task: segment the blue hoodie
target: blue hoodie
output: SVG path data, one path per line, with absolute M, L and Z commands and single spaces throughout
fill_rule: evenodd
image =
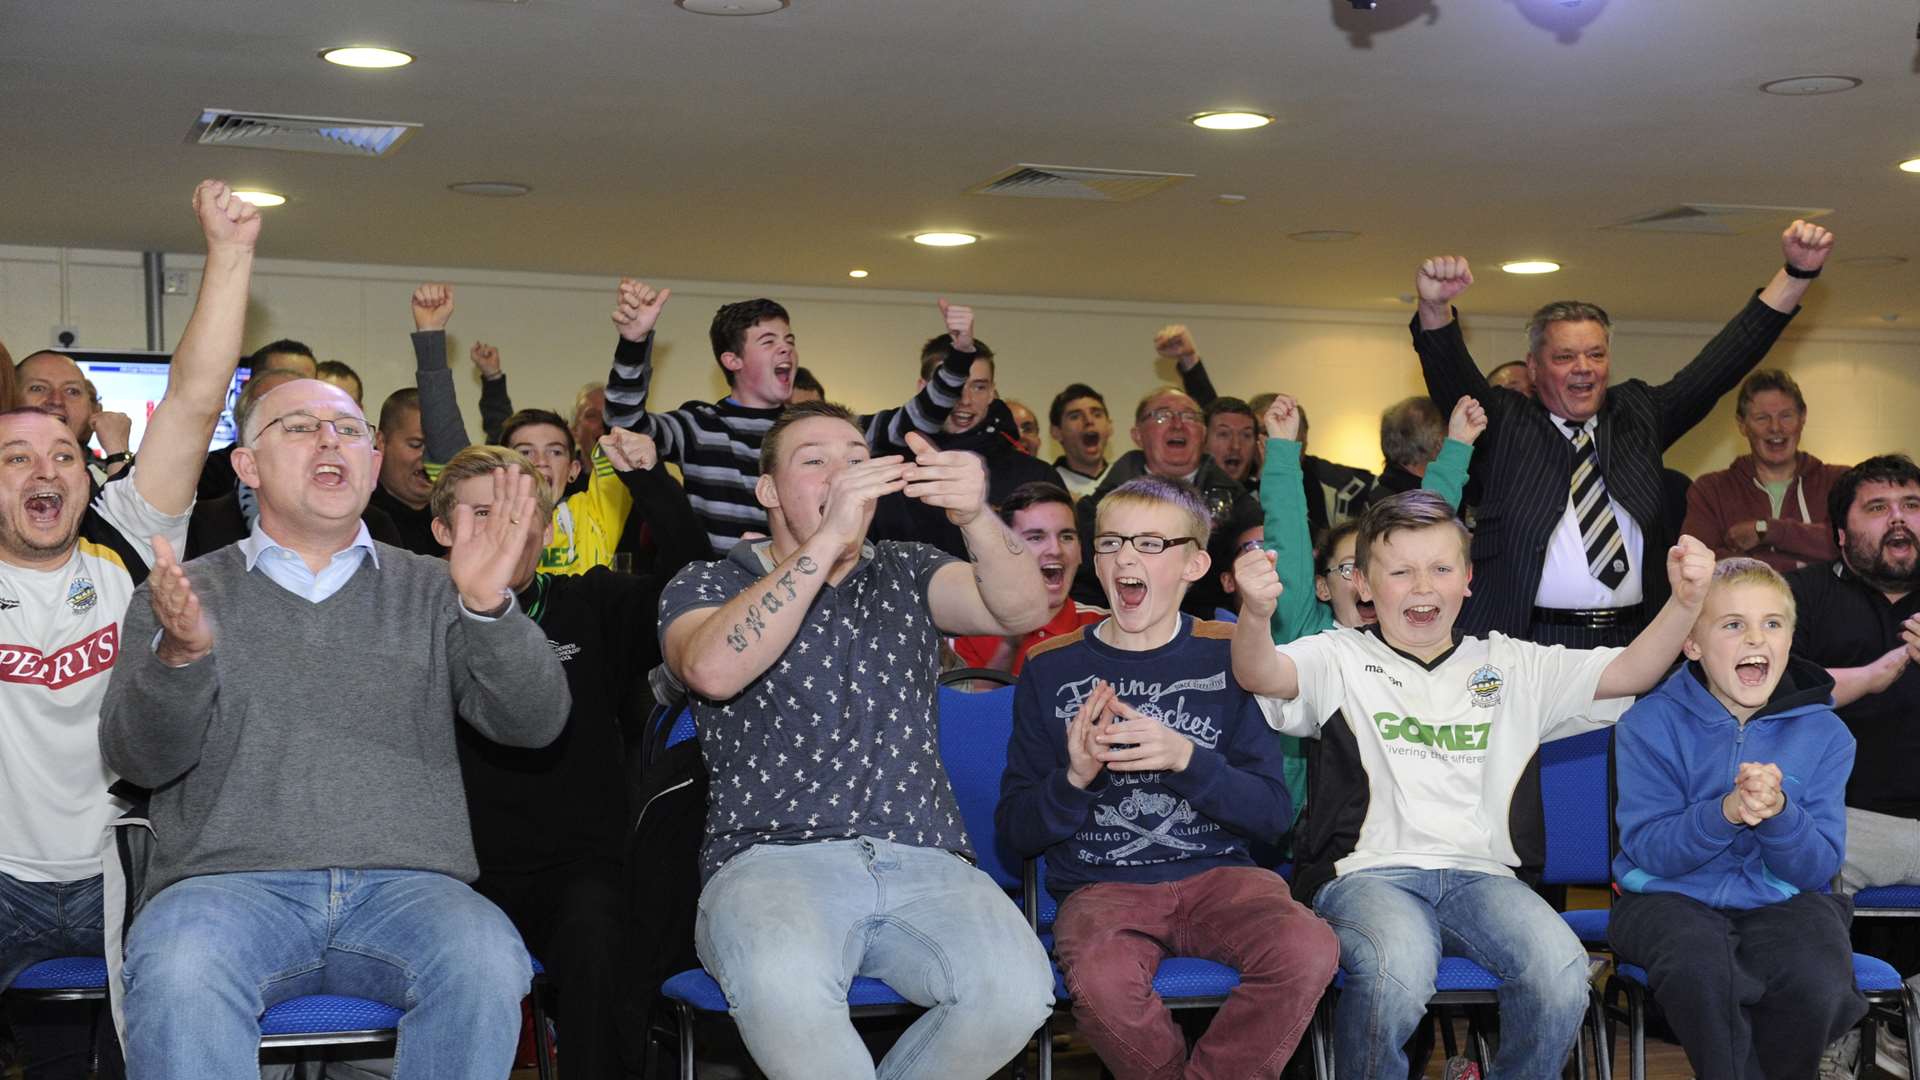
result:
M 1803 891 L 1825 892 L 1839 870 L 1845 847 L 1845 788 L 1856 756 L 1853 737 L 1831 708 L 1832 678 L 1817 664 L 1793 658 L 1769 702 L 1742 727 L 1708 689 L 1698 663 L 1687 663 L 1626 713 L 1615 733 L 1617 805 L 1620 850 L 1613 862 L 1614 878 L 1625 892 L 1678 892 L 1715 908 L 1747 909 L 1783 901 Z M 1729 823 L 1720 809 L 1742 762 L 1774 763 L 1781 769 L 1786 805 L 1779 814 L 1753 827 Z

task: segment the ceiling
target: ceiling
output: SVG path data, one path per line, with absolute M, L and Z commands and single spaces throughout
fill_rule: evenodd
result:
M 1593 297 L 1626 319 L 1721 319 L 1772 272 L 1779 252 L 1772 233 L 1718 237 L 1620 232 L 1607 225 L 1683 201 L 1832 208 L 1840 256 L 1912 256 L 1896 268 L 1835 267 L 1815 295 L 1820 325 L 1903 326 L 1920 319 L 1920 179 L 1893 166 L 1920 153 L 1920 80 L 1914 0 L 1582 0 L 1383 0 L 1368 14 L 1341 0 L 801 0 L 769 17 L 717 18 L 686 13 L 666 0 L 328 0 L 322 4 L 236 0 L 0 0 L 0 145 L 6 148 L 0 243 L 184 251 L 198 248 L 185 195 L 206 174 L 287 193 L 294 201 L 270 213 L 263 253 L 277 257 L 832 285 L 864 266 L 868 288 L 1393 310 L 1423 255 L 1458 251 L 1475 261 L 1481 282 L 1466 307 L 1516 313 L 1565 294 Z M 187 145 L 188 126 L 205 106 L 413 121 L 425 127 L 385 160 Z M 1018 162 L 1196 173 L 1193 180 L 1125 204 L 981 198 L 964 192 Z M 321 47 L 365 43 L 407 49 L 419 61 L 395 71 L 355 72 L 319 62 Z M 1757 91 L 1769 79 L 1815 72 L 1864 79 L 1848 94 L 1788 99 Z M 1191 113 L 1232 106 L 1269 111 L 1281 122 L 1253 133 L 1207 133 L 1184 122 Z M 445 186 L 470 179 L 524 181 L 535 193 L 511 201 L 454 195 Z M 968 250 L 922 250 L 905 238 L 936 227 L 982 234 Z M 1501 275 L 1500 260 L 1553 257 L 1567 269 L 1542 280 Z M 1298 243 L 1288 233 L 1358 230 L 1351 243 Z

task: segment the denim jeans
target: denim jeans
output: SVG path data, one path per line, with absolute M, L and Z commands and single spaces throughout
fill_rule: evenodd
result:
M 1314 900 L 1315 910 L 1332 926 L 1341 943 L 1341 963 L 1348 974 L 1335 1012 L 1334 1047 L 1337 1074 L 1342 1080 L 1408 1075 L 1404 1046 L 1425 1015 L 1442 955 L 1465 956 L 1504 980 L 1498 996 L 1502 1037 L 1488 1074 L 1491 1080 L 1532 1080 L 1559 1075 L 1574 1044 L 1589 997 L 1587 953 L 1559 915 L 1531 889 L 1514 878 L 1470 871 L 1382 868 L 1343 874 L 1320 888 Z
M 723 989 L 744 1042 L 759 1068 L 773 1080 L 802 1077 L 986 1079 L 1015 1055 L 1052 1011 L 1052 973 L 1044 950 L 1012 901 L 985 874 L 944 850 L 864 838 L 797 845 L 756 845 L 729 859 L 707 883 L 700 897 L 695 939 L 701 962 Z M 906 999 L 929 1009 L 903 1034 L 877 1068 L 847 1015 L 847 992 L 856 975 L 881 979 Z
M 399 1024 L 394 1071 L 395 1080 L 499 1080 L 509 1074 L 520 1027 L 520 1004 L 532 979 L 529 955 L 506 915 L 463 883 L 440 874 L 416 871 L 335 869 L 206 875 L 176 882 L 148 901 L 129 932 L 124 970 L 128 1070 L 134 1079 L 258 1080 L 259 1017 L 267 1008 L 292 997 L 324 993 L 365 997 L 407 1010 Z
M 0 872 L 0 991 L 6 988 L 21 971 L 44 959 L 75 956 L 101 956 L 103 951 L 102 878 L 97 876 L 70 882 L 26 882 Z M 14 1003 L 8 1009 L 25 1064 L 25 1076 L 30 1080 L 85 1076 L 90 1070 L 96 1026 L 104 1036 L 109 1029 L 96 1009 L 82 1003 Z
M 1290 896 L 1286 882 L 1271 870 L 1248 866 L 1216 867 L 1178 881 L 1150 884 L 1108 882 L 1080 887 L 1063 900 L 1055 926 L 1057 954 L 1072 995 L 1076 1025 L 1117 1080 L 1211 1080 L 1215 1078 L 1277 1078 L 1294 1051 L 1334 973 L 1340 946 L 1328 926 Z M 1242 977 L 1189 1055 L 1185 1035 L 1152 987 L 1153 973 L 1168 955 L 1206 958 L 1234 967 Z

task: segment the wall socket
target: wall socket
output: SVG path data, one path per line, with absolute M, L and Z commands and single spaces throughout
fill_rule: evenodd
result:
M 163 273 L 163 295 L 176 296 L 187 295 L 188 273 L 183 270 L 168 270 Z
M 55 325 L 51 332 L 51 340 L 55 348 L 70 348 L 77 344 L 79 339 L 79 328 L 75 325 Z

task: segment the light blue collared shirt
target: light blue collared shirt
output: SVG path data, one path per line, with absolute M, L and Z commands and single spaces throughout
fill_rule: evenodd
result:
M 375 569 L 379 568 L 378 556 L 366 525 L 362 523 L 354 540 L 348 547 L 334 554 L 326 567 L 316 575 L 299 554 L 275 541 L 256 518 L 249 536 L 238 543 L 248 571 L 258 569 L 276 584 L 297 596 L 317 604 L 335 594 L 358 570 L 364 560 L 370 559 Z

